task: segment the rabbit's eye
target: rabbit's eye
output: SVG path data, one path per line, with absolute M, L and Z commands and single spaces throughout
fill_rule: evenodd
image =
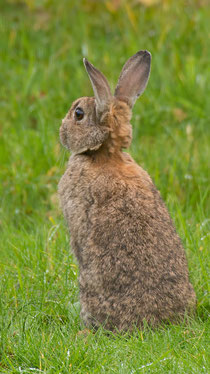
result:
M 83 119 L 84 115 L 84 111 L 79 107 L 78 106 L 75 110 L 75 115 L 77 120 L 79 120 L 79 121 Z

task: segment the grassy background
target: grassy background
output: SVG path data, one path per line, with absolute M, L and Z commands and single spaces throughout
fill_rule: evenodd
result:
M 210 111 L 209 107 L 210 81 L 209 9 L 206 1 L 156 1 L 152 0 L 132 1 L 114 0 L 110 1 L 82 0 L 73 1 L 27 0 L 0 1 L 0 9 L 0 194 L 1 198 L 0 213 L 0 373 L 200 373 L 207 373 L 210 367 L 207 360 L 208 340 L 208 304 L 207 281 L 209 234 L 208 201 L 209 125 Z M 153 55 L 151 77 L 146 92 L 136 104 L 132 120 L 134 137 L 130 153 L 151 175 L 167 204 L 186 249 L 191 279 L 198 298 L 198 306 L 196 316 L 182 325 L 162 327 L 152 332 L 146 325 L 144 331 L 137 331 L 131 335 L 108 336 L 101 328 L 97 333 L 80 334 L 82 327 L 79 316 L 77 277 L 78 268 L 69 250 L 68 235 L 57 200 L 57 184 L 64 170 L 69 155 L 59 144 L 59 126 L 72 101 L 82 95 L 92 95 L 92 89 L 82 63 L 82 56 L 86 57 L 105 73 L 114 89 L 122 66 L 126 59 L 140 49 L 148 49 Z

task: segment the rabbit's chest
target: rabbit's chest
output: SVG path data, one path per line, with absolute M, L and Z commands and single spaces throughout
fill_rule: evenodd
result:
M 75 235 L 80 236 L 81 231 L 86 233 L 90 230 L 92 223 L 90 216 L 93 209 L 95 209 L 97 202 L 94 195 L 95 183 L 93 177 L 87 171 L 85 165 L 78 167 L 70 164 L 60 181 L 59 186 L 59 195 L 61 203 L 65 218 L 66 218 L 71 235 Z

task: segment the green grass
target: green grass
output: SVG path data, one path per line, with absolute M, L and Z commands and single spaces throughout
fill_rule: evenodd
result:
M 209 338 L 208 313 L 208 272 L 209 222 L 208 209 L 209 184 L 208 175 L 210 155 L 209 146 L 210 47 L 209 42 L 209 9 L 205 1 L 165 1 L 150 7 L 145 7 L 136 1 L 121 1 L 117 9 L 117 1 L 64 1 L 6 0 L 1 2 L 0 21 L 0 190 L 1 201 L 0 212 L 0 373 L 75 373 L 188 373 L 207 373 L 210 368 L 207 355 Z M 59 126 L 72 101 L 81 95 L 92 95 L 91 86 L 82 63 L 84 55 L 105 73 L 114 89 L 123 63 L 139 49 L 148 49 L 153 55 L 151 77 L 146 92 L 136 104 L 132 120 L 134 137 L 130 153 L 151 175 L 167 204 L 186 249 L 191 280 L 196 291 L 198 302 L 196 315 L 181 325 L 163 326 L 153 331 L 147 327 L 130 335 L 108 335 L 102 328 L 96 333 L 79 334 L 83 328 L 79 316 L 77 275 L 78 267 L 69 249 L 68 234 L 57 200 L 57 184 L 65 169 L 68 153 L 59 145 Z

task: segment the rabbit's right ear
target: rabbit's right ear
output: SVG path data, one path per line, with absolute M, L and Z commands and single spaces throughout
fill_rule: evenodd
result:
M 83 60 L 86 70 L 88 74 L 93 88 L 94 94 L 96 101 L 96 108 L 99 113 L 103 112 L 110 102 L 112 97 L 111 91 L 108 83 L 107 80 L 103 74 L 97 69 L 85 58 Z
M 125 99 L 129 104 L 132 108 L 137 99 L 144 91 L 146 87 L 149 78 L 150 70 L 151 59 L 151 55 L 147 50 L 143 51 L 141 50 L 131 57 L 126 63 L 123 68 L 121 72 L 115 92 L 115 97 Z

